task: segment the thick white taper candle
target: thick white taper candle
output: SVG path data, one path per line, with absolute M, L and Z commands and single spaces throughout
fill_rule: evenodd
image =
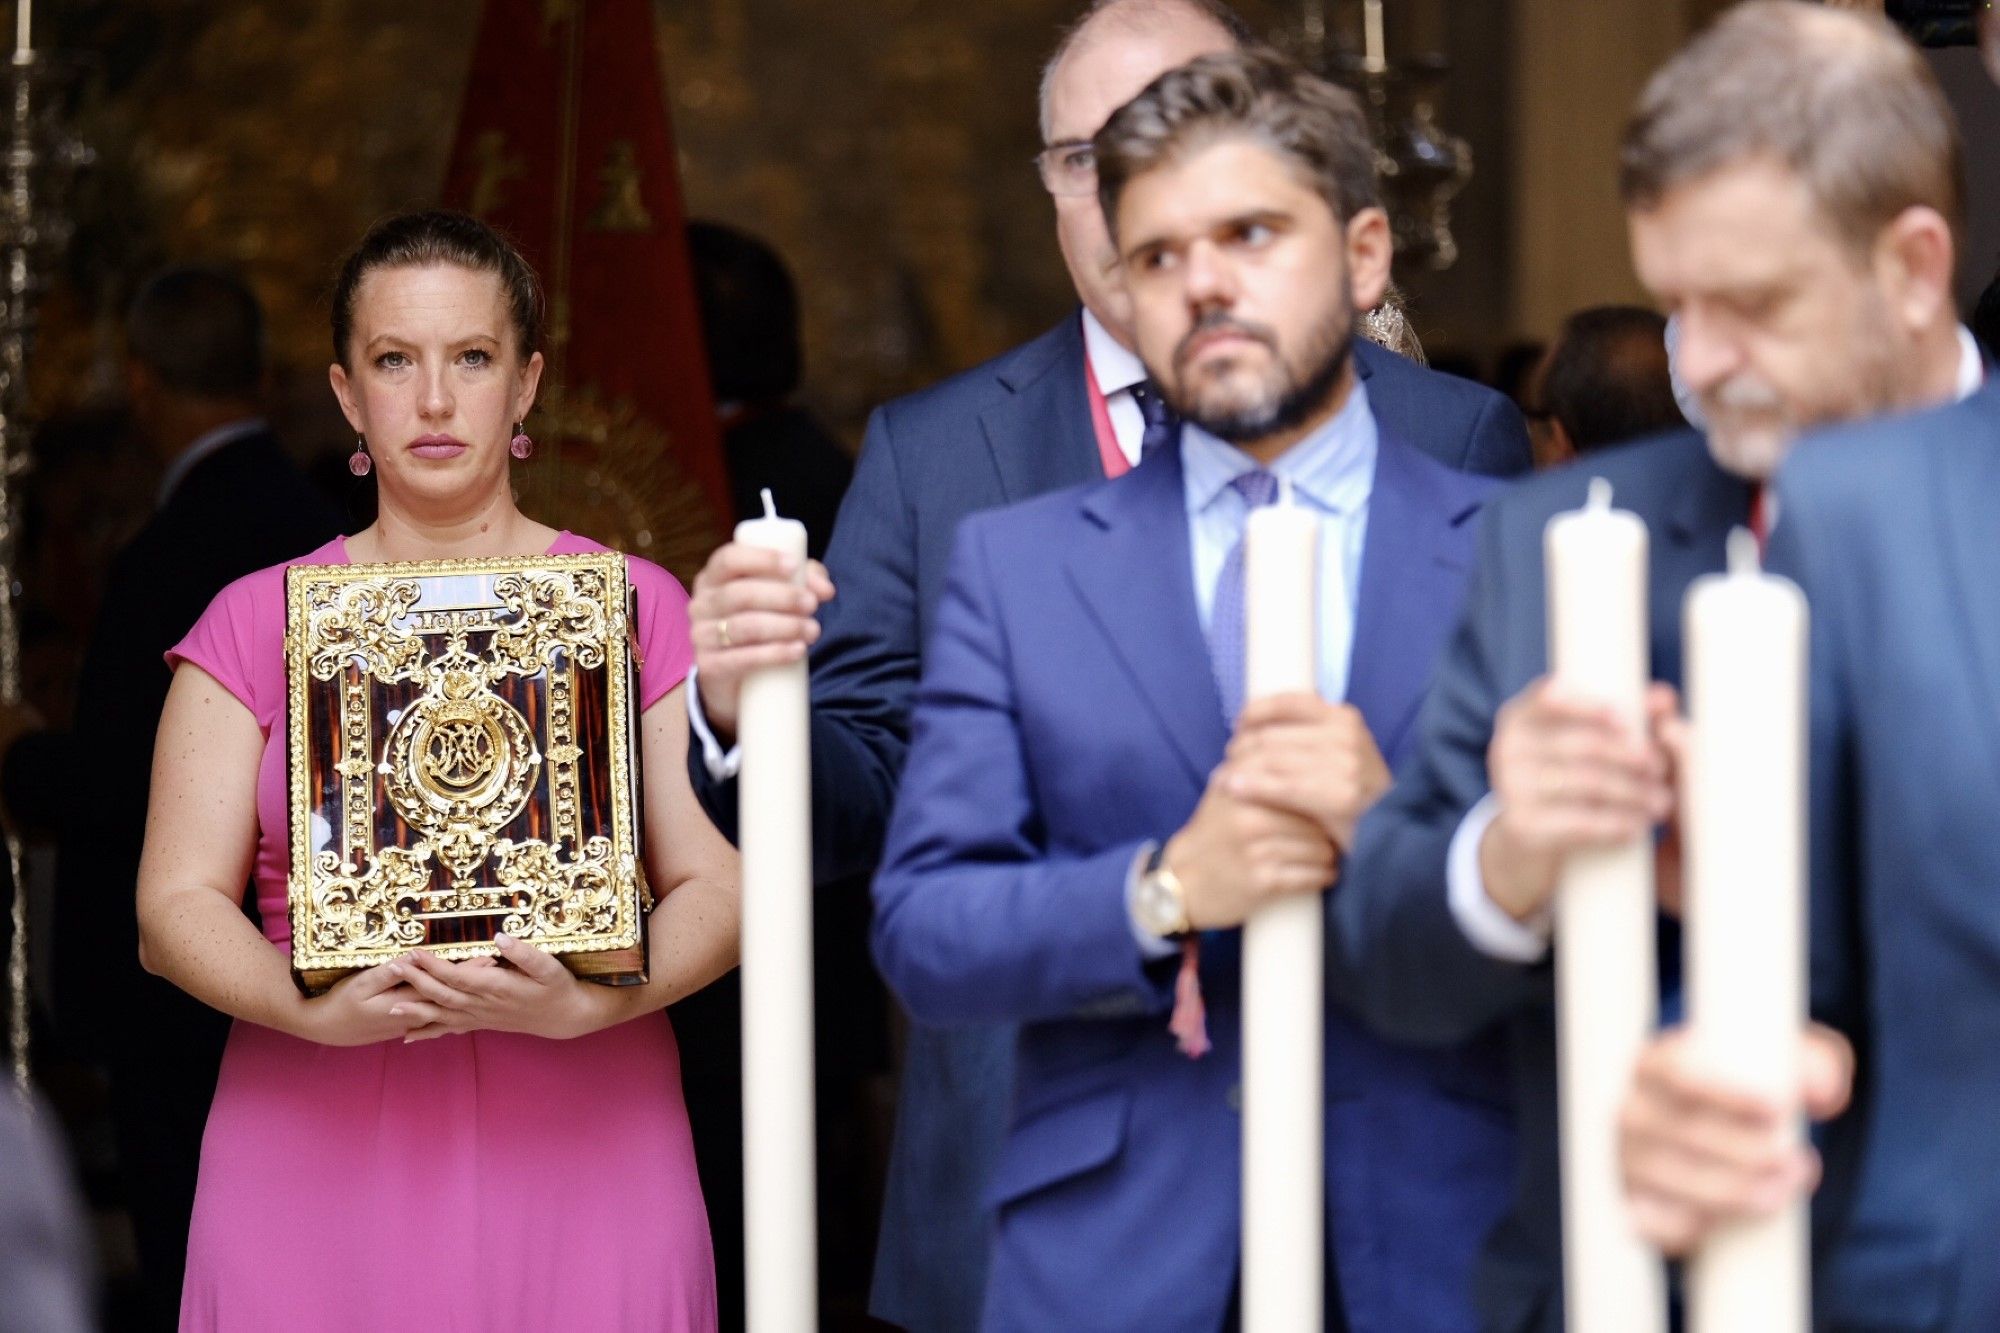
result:
M 1322 1328 L 1324 1242 L 1323 899 L 1308 893 L 1265 905 L 1246 921 L 1242 938 L 1243 1188 L 1242 1316 L 1245 1333 L 1304 1333 Z M 1295 503 L 1288 484 L 1279 503 L 1251 511 L 1245 528 L 1245 698 L 1317 690 L 1319 523 L 1312 511 Z
M 17 0 L 16 12 L 17 54 L 26 54 L 32 52 L 32 8 L 33 0 Z
M 1684 605 L 1691 748 L 1683 788 L 1685 862 L 1689 879 L 1685 906 L 1691 1028 L 1702 1063 L 1737 1086 L 1798 1106 L 1799 1036 L 1806 1021 L 1805 764 L 1807 607 L 1801 591 L 1789 581 L 1761 573 L 1753 534 L 1739 529 L 1730 539 L 1729 573 L 1697 580 Z M 1806 1333 L 1809 1321 L 1808 1207 L 1802 1199 L 1771 1217 L 1725 1227 L 1706 1240 L 1688 1270 L 1691 1333 Z M 1802 1142 L 1803 1110 L 1794 1124 Z
M 1623 1196 L 1617 1157 L 1616 1120 L 1639 1053 L 1657 1022 L 1653 843 L 1643 835 L 1624 847 L 1572 855 L 1562 870 L 1555 906 L 1561 1191 L 1567 1329 L 1572 1333 L 1658 1333 L 1665 1328 L 1664 1270 L 1660 1258 L 1633 1230 Z M 1646 528 L 1633 513 L 1612 509 L 1609 482 L 1593 479 L 1585 508 L 1553 517 L 1546 529 L 1549 647 L 1553 677 L 1570 694 L 1613 706 L 1637 732 L 1644 727 L 1644 696 L 1649 676 Z
M 1379 73 L 1386 71 L 1387 66 L 1383 0 L 1363 0 L 1364 40 L 1364 67 L 1368 72 Z
M 746 1325 L 751 1333 L 790 1333 L 817 1328 L 817 1291 L 812 890 L 808 676 L 805 662 L 758 669 L 745 678 L 737 726 L 742 755 L 739 795 L 742 890 L 741 992 L 742 996 Z M 769 490 L 763 492 L 766 516 L 741 522 L 735 530 L 736 541 L 806 560 L 807 538 L 804 524 L 777 516 Z

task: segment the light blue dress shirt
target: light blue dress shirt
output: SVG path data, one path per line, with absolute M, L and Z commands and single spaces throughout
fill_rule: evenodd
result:
M 1378 447 L 1378 432 L 1363 382 L 1357 377 L 1340 412 L 1280 457 L 1271 469 L 1292 491 L 1295 501 L 1320 515 L 1317 693 L 1326 701 L 1344 700 L 1350 672 L 1354 616 Z M 1250 506 L 1230 482 L 1259 465 L 1244 452 L 1184 420 L 1180 441 L 1195 600 L 1204 637 L 1212 624 L 1217 582 L 1229 554 L 1242 535 Z M 1133 934 L 1143 956 L 1158 960 L 1174 955 L 1179 944 L 1151 934 L 1132 908 L 1142 869 L 1157 845 L 1149 842 L 1141 848 L 1127 874 L 1126 903 Z
M 1363 382 L 1356 377 L 1345 404 L 1335 416 L 1280 457 L 1271 469 L 1284 485 L 1288 481 L 1296 501 L 1320 515 L 1319 569 L 1318 691 L 1323 700 L 1345 699 L 1352 647 L 1354 616 L 1378 446 L 1377 428 Z M 1181 444 L 1195 599 L 1205 635 L 1211 623 L 1218 579 L 1229 554 L 1242 535 L 1248 511 L 1246 500 L 1230 484 L 1235 477 L 1258 466 L 1248 454 L 1189 423 L 1183 425 Z

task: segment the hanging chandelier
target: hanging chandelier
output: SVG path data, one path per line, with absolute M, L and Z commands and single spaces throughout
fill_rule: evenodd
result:
M 1440 270 L 1451 267 L 1460 253 L 1451 226 L 1451 203 L 1472 174 L 1472 154 L 1467 143 L 1441 126 L 1435 106 L 1449 67 L 1442 54 L 1422 54 L 1390 60 L 1385 39 L 1384 0 L 1361 0 L 1362 44 L 1359 52 L 1337 46 L 1328 36 L 1328 0 L 1304 0 L 1301 30 L 1305 58 L 1319 73 L 1353 90 L 1362 101 L 1375 147 L 1380 188 L 1390 219 L 1398 260 Z

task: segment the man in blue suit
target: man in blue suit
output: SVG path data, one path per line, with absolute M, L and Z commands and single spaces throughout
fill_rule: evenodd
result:
M 736 693 L 747 670 L 811 650 L 814 855 L 817 882 L 829 886 L 873 874 L 904 762 L 910 705 L 959 521 L 969 514 L 1121 472 L 1172 429 L 1132 347 L 1131 317 L 1097 198 L 1089 141 L 1112 111 L 1162 73 L 1198 55 L 1238 45 L 1246 29 L 1214 0 L 1099 0 L 1065 35 L 1041 80 L 1042 175 L 1055 203 L 1057 236 L 1082 306 L 1035 340 L 929 389 L 884 405 L 872 416 L 823 571 L 812 570 L 804 595 L 767 555 L 731 544 L 719 550 L 695 583 L 691 612 L 697 657 L 690 776 L 719 827 L 734 838 L 736 823 L 733 741 Z M 1004 1127 L 1014 1037 L 1004 1025 L 941 1031 L 916 1022 L 908 1034 L 871 1309 L 877 1316 L 923 1333 L 970 1329 L 978 1318 L 989 1214 L 980 1201 Z M 1399 438 L 1456 469 L 1505 476 L 1526 471 L 1531 454 L 1520 414 L 1499 395 L 1357 340 L 1353 360 L 1380 421 Z
M 1266 51 L 1207 56 L 1164 76 L 1113 116 L 1095 140 L 1103 198 L 1126 272 L 1140 356 L 1185 423 L 1179 449 L 1157 452 L 1131 474 L 962 523 L 918 699 L 909 769 L 876 888 L 876 954 L 886 977 L 920 1023 L 1020 1024 L 1007 1136 L 987 1196 L 996 1211 L 985 1329 L 1223 1329 L 1232 1320 L 1240 1225 L 1238 925 L 1273 895 L 1325 892 L 1359 815 L 1385 788 L 1460 595 L 1473 515 L 1490 484 L 1448 470 L 1401 437 L 1351 357 L 1353 311 L 1380 296 L 1391 252 L 1364 120 L 1354 98 Z M 1497 1044 L 1419 1053 L 1375 1040 L 1331 1004 L 1326 1019 L 1329 1326 L 1364 1333 L 1470 1329 L 1469 1265 L 1508 1197 L 1513 1137 Z M 1273 500 L 1282 478 L 1320 521 L 1319 691 L 1243 703 L 1241 535 L 1249 508 Z M 1212 1050 L 1196 1059 L 1205 1037 L 1183 941 L 1202 933 L 1198 980 Z
M 1761 487 L 1804 428 L 1949 399 L 1978 385 L 1979 355 L 1951 309 L 1952 254 L 1960 214 L 1958 146 L 1950 112 L 1920 55 L 1884 24 L 1812 5 L 1767 2 L 1733 8 L 1650 81 L 1625 136 L 1620 174 L 1639 276 L 1680 319 L 1679 365 L 1708 425 L 1707 439 L 1688 433 L 1611 451 L 1526 483 L 1487 507 L 1466 611 L 1425 706 L 1418 761 L 1365 821 L 1334 908 L 1336 947 L 1356 961 L 1364 1010 L 1383 1033 L 1414 1040 L 1458 1041 L 1499 1028 L 1511 1031 L 1522 1138 L 1518 1204 L 1481 1263 L 1479 1298 L 1487 1329 L 1503 1333 L 1562 1328 L 1554 1028 L 1547 906 L 1565 855 L 1646 833 L 1672 814 L 1668 757 L 1654 735 L 1631 735 L 1603 711 L 1564 697 L 1546 682 L 1543 529 L 1552 514 L 1579 506 L 1592 477 L 1608 478 L 1617 503 L 1645 519 L 1651 538 L 1649 599 L 1655 718 L 1665 719 L 1682 674 L 1681 605 L 1690 582 L 1723 566 L 1727 533 L 1762 521 Z M 1672 929 L 1662 931 L 1662 975 L 1672 998 L 1679 945 Z

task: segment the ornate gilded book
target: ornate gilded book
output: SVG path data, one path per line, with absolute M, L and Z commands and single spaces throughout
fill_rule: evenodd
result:
M 288 894 L 295 978 L 307 993 L 319 993 L 344 974 L 422 947 L 453 960 L 497 953 L 492 937 L 501 931 L 555 953 L 580 976 L 619 984 L 645 980 L 645 921 L 651 902 L 642 866 L 633 606 L 623 557 L 610 552 L 517 559 L 291 567 L 287 580 L 288 775 L 291 863 Z

